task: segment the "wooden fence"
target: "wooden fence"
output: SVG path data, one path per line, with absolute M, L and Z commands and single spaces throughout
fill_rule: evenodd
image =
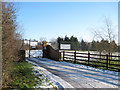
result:
M 105 54 L 107 55 L 101 54 L 102 55 L 98 54 L 87 53 L 83 53 L 75 51 L 62 51 L 62 55 L 63 61 L 67 61 L 70 62 L 82 64 L 90 66 L 99 68 L 104 69 L 116 71 L 119 71 L 120 73 L 120 56 L 111 55 Z

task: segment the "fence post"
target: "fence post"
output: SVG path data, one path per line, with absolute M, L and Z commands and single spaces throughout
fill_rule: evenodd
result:
M 76 63 L 76 50 L 74 53 L 74 63 Z
M 120 73 L 120 69 L 118 69 L 118 73 Z
M 106 54 L 106 69 L 108 69 L 108 54 Z
M 109 54 L 109 57 L 108 60 L 110 66 L 110 62 L 112 59 L 112 55 Z
M 65 51 L 63 51 L 63 60 L 64 62 Z
M 90 58 L 90 53 L 88 51 L 88 64 L 89 66 Z

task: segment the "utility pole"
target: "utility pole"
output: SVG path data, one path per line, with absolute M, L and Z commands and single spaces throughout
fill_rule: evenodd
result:
M 29 41 L 29 59 L 30 57 L 30 39 Z

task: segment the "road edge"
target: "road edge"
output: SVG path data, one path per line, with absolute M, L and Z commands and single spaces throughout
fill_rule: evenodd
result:
M 58 85 L 60 86 L 57 88 L 75 88 L 73 86 L 66 81 L 59 77 L 53 74 L 46 69 L 42 67 L 41 67 L 37 64 L 33 62 L 28 60 L 27 58 L 26 60 L 27 62 L 32 64 L 36 66 L 38 66 L 38 68 L 36 68 L 43 72 L 44 75 L 51 81 Z M 35 58 L 34 57 L 34 59 L 35 59 Z

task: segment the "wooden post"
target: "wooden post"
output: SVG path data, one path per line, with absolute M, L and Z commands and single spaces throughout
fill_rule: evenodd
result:
M 74 63 L 76 63 L 76 51 L 75 49 L 74 56 Z
M 30 39 L 29 41 L 29 59 L 30 57 Z
M 63 51 L 63 60 L 64 62 L 65 51 Z
M 118 69 L 118 73 L 120 73 L 120 69 Z
M 108 69 L 108 54 L 106 54 L 106 69 Z
M 88 64 L 89 66 L 90 58 L 90 53 L 88 51 Z
M 112 61 L 112 55 L 109 55 L 108 62 L 109 66 L 110 64 L 111 59 Z
M 101 60 L 101 51 L 100 53 L 100 62 Z

